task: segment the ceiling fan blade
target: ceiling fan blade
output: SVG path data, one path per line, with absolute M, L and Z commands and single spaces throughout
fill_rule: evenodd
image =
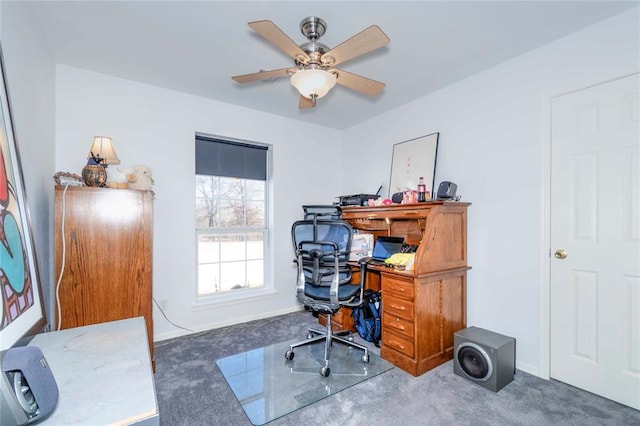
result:
M 288 67 L 289 68 L 275 69 L 277 70 L 262 71 L 254 73 L 242 75 L 234 76 L 231 78 L 238 83 L 248 83 L 256 81 L 277 78 L 289 75 L 292 68 Z
M 380 94 L 385 87 L 385 83 L 374 80 L 339 69 L 331 69 L 330 72 L 336 73 L 336 83 L 348 88 L 370 96 L 376 96 Z
M 321 60 L 324 63 L 331 66 L 339 64 L 375 50 L 388 44 L 390 40 L 382 30 L 376 25 L 372 25 L 329 51 L 322 55 Z
M 278 27 L 271 21 L 266 20 L 248 22 L 248 26 L 276 47 L 283 51 L 293 58 L 301 62 L 306 63 L 310 60 L 309 56 L 290 38 Z
M 299 109 L 303 109 L 314 108 L 316 105 L 316 99 L 311 99 L 301 95 L 300 97 L 299 104 Z

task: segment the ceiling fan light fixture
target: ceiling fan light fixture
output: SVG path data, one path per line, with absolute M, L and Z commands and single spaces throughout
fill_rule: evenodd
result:
M 336 76 L 330 72 L 318 69 L 304 69 L 306 70 L 301 70 L 292 75 L 290 80 L 292 85 L 299 91 L 302 96 L 312 99 L 314 98 L 320 98 L 326 95 L 336 84 Z

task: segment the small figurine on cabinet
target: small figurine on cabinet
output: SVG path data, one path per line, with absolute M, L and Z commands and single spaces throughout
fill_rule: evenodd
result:
M 152 177 L 152 173 L 150 167 L 145 165 L 135 165 L 131 167 L 132 171 L 131 173 L 127 174 L 128 184 L 128 189 L 145 190 L 150 190 L 154 182 Z

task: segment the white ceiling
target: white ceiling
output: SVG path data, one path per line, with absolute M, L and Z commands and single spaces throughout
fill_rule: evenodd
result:
M 438 89 L 638 5 L 637 1 L 626 2 L 604 1 L 418 1 L 406 2 L 384 1 L 96 1 L 36 1 L 14 4 L 31 14 L 56 62 L 335 128 L 343 129 L 380 114 Z M 292 60 L 253 32 L 246 24 L 256 20 L 271 20 L 299 44 L 307 41 L 299 30 L 299 21 L 308 16 L 319 16 L 327 22 L 327 31 L 320 41 L 331 48 L 372 24 L 377 24 L 392 40 L 388 46 L 341 65 L 342 69 L 387 83 L 384 92 L 374 100 L 338 85 L 311 110 L 298 110 L 298 96 L 286 78 L 240 85 L 231 80 L 230 76 L 292 66 Z

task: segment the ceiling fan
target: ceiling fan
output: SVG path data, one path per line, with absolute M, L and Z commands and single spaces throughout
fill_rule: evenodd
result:
M 370 96 L 377 96 L 384 88 L 386 84 L 336 68 L 335 66 L 387 45 L 390 41 L 384 32 L 376 25 L 371 26 L 331 49 L 317 40 L 325 34 L 327 26 L 325 21 L 317 17 L 307 17 L 300 22 L 300 30 L 309 41 L 299 46 L 271 21 L 265 20 L 251 22 L 247 25 L 272 44 L 293 58 L 296 66 L 235 76 L 231 78 L 238 83 L 247 83 L 287 76 L 291 76 L 291 83 L 300 92 L 299 109 L 315 107 L 317 99 L 323 97 L 337 84 Z

